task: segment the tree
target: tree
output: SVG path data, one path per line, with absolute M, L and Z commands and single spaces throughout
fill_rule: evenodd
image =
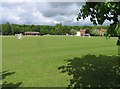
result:
M 113 21 L 110 25 L 107 31 L 107 35 L 114 36 L 119 36 L 117 37 L 120 38 L 120 34 L 118 30 L 119 29 L 120 29 L 119 23 L 120 23 L 120 21 L 118 19 L 118 18 L 120 14 L 120 1 L 118 2 L 106 2 L 108 1 L 104 2 L 90 2 L 90 0 L 88 0 L 85 4 L 80 10 L 80 14 L 79 12 L 77 19 L 78 20 L 82 18 L 84 19 L 88 17 L 89 15 L 90 17 L 90 21 L 93 22 L 94 25 L 100 24 L 101 26 L 105 21 L 106 20 Z M 120 39 L 118 39 L 119 41 Z
M 0 35 L 2 35 L 2 25 L 0 23 Z
M 88 0 L 88 2 L 86 2 L 87 3 L 83 6 L 82 7 L 79 14 L 78 13 L 78 17 L 77 20 L 81 19 L 82 16 L 83 18 L 84 19 L 89 16 L 90 16 L 91 23 L 92 21 L 94 25 L 95 23 L 96 25 L 98 24 L 102 25 L 105 20 L 109 20 L 109 21 L 113 20 L 113 23 L 111 24 L 116 24 L 118 21 L 118 15 L 120 15 L 120 1 L 118 2 L 89 2 L 90 1 Z
M 21 33 L 21 28 L 18 26 L 17 25 L 14 29 L 14 34 L 18 34 Z
M 75 35 L 77 31 L 73 29 L 71 29 L 70 33 L 71 35 Z
M 2 34 L 5 35 L 11 35 L 12 33 L 12 29 L 10 23 L 7 22 L 6 24 L 2 25 Z
M 46 29 L 40 29 L 40 35 L 44 35 L 48 34 L 48 30 Z
M 62 24 L 56 24 L 55 27 L 55 33 L 58 35 L 63 35 L 63 28 Z
M 90 21 L 93 22 L 94 25 L 100 24 L 101 26 L 105 21 L 106 20 L 113 21 L 110 25 L 107 31 L 107 35 L 113 36 L 117 36 L 118 38 L 117 44 L 118 46 L 118 50 L 120 50 L 120 22 L 119 17 L 120 19 L 119 15 L 120 17 L 120 1 L 118 2 L 89 2 L 91 0 L 87 0 L 89 1 L 84 4 L 86 5 L 82 6 L 81 10 L 80 8 L 80 13 L 78 15 L 77 20 L 81 19 L 81 18 L 85 19 L 86 17 L 90 16 Z M 118 62 L 119 62 L 117 66 L 115 68 L 117 75 L 118 73 L 119 79 L 120 77 L 120 61 L 118 58 Z M 119 55 L 120 55 L 119 51 L 118 54 Z
M 69 34 L 71 29 L 70 26 L 63 26 L 63 35 Z
M 40 32 L 40 30 L 37 24 L 33 29 L 33 31 L 38 32 Z

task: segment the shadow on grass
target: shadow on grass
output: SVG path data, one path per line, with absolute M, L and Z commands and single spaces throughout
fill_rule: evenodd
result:
M 81 88 L 88 87 L 104 87 L 108 88 L 113 87 L 120 87 L 120 75 L 119 77 L 120 72 L 118 68 L 120 68 L 118 63 L 120 63 L 120 61 L 118 61 L 120 58 L 119 56 L 107 56 L 101 55 L 97 56 L 93 55 L 87 55 L 79 58 L 77 57 L 70 59 L 66 60 L 67 64 L 63 66 L 58 67 L 58 71 L 59 69 L 61 73 L 66 73 L 71 76 L 73 77 L 69 80 L 69 83 L 68 88 L 72 88 L 76 89 L 77 87 L 77 89 L 83 87 Z
M 8 82 L 6 81 L 2 83 L 2 89 L 15 89 L 19 87 L 22 83 L 23 82 L 14 83 Z M 16 72 L 12 72 L 5 71 L 1 72 L 0 71 L 0 75 L 2 78 L 1 79 L 3 80 L 7 77 L 15 73 Z

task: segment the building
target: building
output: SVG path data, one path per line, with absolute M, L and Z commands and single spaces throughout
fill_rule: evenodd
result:
M 93 30 L 97 32 L 95 33 L 99 36 L 104 36 L 104 35 L 106 31 L 106 29 L 101 28 L 99 29 Z M 92 33 L 88 30 L 84 29 L 80 29 L 81 35 L 82 36 L 90 35 Z
M 76 35 L 77 36 L 81 36 L 81 32 L 79 30 Z
M 97 30 L 98 35 L 103 36 L 104 36 L 105 31 L 106 30 L 101 28 Z
M 40 35 L 40 33 L 38 32 L 24 32 L 24 35 Z
M 80 29 L 81 36 L 90 36 L 90 31 L 85 29 Z
M 84 36 L 85 32 L 85 29 L 80 29 L 81 36 Z

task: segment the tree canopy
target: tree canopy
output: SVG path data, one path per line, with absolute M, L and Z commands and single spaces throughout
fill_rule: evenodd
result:
M 35 32 L 40 32 L 40 35 L 48 35 L 46 34 L 55 35 L 65 35 L 67 34 L 72 35 L 76 34 L 77 31 L 80 31 L 80 29 L 90 29 L 92 32 L 92 28 L 93 28 L 95 27 L 93 26 L 65 26 L 61 24 L 57 24 L 53 26 L 45 25 L 28 25 L 22 24 L 24 25 L 16 24 L 11 24 L 8 22 L 4 24 L 1 24 L 0 32 L 1 31 L 2 33 L 0 34 L 7 35 L 13 35 L 21 33 L 24 34 L 24 32 L 30 31 Z M 95 28 L 97 29 L 104 28 L 102 29 L 106 29 L 109 27 L 107 26 L 96 26 Z
M 108 20 L 112 22 L 110 25 L 110 26 L 108 30 L 108 34 L 113 35 L 115 35 L 120 36 L 120 32 L 119 34 L 120 31 L 118 31 L 120 28 L 119 28 L 120 26 L 118 26 L 119 24 L 119 19 L 117 18 L 120 18 L 119 16 L 120 14 L 120 1 L 118 2 L 106 2 L 108 1 L 104 2 L 90 2 L 90 0 L 88 0 L 82 8 L 81 8 L 77 18 L 77 20 L 82 19 L 80 18 L 86 19 L 84 18 L 90 17 L 90 21 L 95 25 L 97 25 L 97 24 L 101 25 L 106 21 L 104 20 Z

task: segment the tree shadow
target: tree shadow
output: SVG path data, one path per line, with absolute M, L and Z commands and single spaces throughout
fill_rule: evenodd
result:
M 119 62 L 120 56 L 109 56 L 101 55 L 97 56 L 93 55 L 86 55 L 84 56 L 79 58 L 77 57 L 71 59 L 65 60 L 67 63 L 68 64 L 58 67 L 58 71 L 59 69 L 61 73 L 66 73 L 70 76 L 73 77 L 69 80 L 69 84 L 67 88 L 71 88 L 75 89 L 82 88 L 88 87 L 86 88 L 97 87 L 111 88 L 114 87 L 120 87 L 120 65 L 119 67 L 120 60 Z
M 22 83 L 22 82 L 13 83 L 6 81 L 3 83 L 2 84 L 2 89 L 15 89 L 19 87 Z M 3 80 L 7 77 L 15 73 L 16 72 L 3 71 L 4 72 L 0 72 L 0 76 L 3 77 L 1 79 Z

